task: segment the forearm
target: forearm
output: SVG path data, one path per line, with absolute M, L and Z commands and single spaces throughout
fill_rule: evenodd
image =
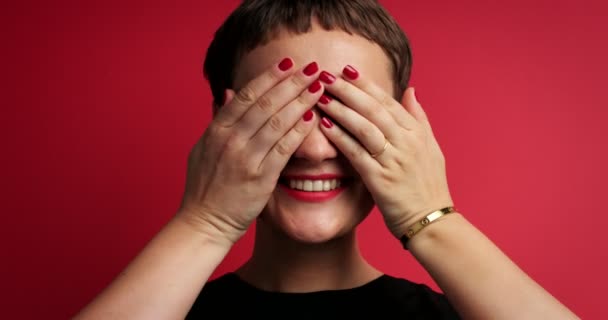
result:
M 468 319 L 579 319 L 575 315 L 529 277 L 475 227 L 459 214 L 450 214 L 430 225 L 410 240 L 409 248 L 412 253 L 431 275 L 463 318 Z
M 211 234 L 188 223 L 178 216 L 168 223 L 116 279 L 99 296 L 77 315 L 75 319 L 173 319 L 184 318 L 203 286 L 217 266 L 223 259 L 230 249 L 230 245 L 226 242 L 217 241 Z

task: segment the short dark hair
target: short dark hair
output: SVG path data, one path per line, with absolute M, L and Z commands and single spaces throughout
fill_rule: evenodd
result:
M 339 29 L 351 34 L 357 34 L 379 45 L 385 52 L 392 62 L 396 98 L 400 98 L 408 85 L 412 64 L 412 56 L 408 39 L 397 23 L 376 0 L 244 0 L 218 29 L 208 49 L 204 64 L 204 75 L 209 81 L 214 100 L 213 104 L 215 108 L 223 104 L 224 90 L 232 88 L 237 64 L 243 56 L 257 47 L 274 39 L 283 28 L 298 35 L 310 31 L 313 17 L 326 30 Z

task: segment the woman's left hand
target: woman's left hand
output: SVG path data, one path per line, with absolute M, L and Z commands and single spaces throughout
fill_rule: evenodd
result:
M 341 125 L 336 127 L 327 117 L 321 120 L 321 129 L 328 138 L 345 156 L 357 170 L 383 216 L 389 230 L 398 238 L 404 234 L 409 226 L 426 215 L 436 210 L 453 205 L 447 182 L 444 157 L 434 136 L 428 118 L 417 100 L 413 88 L 406 89 L 403 99 L 403 105 L 393 99 L 392 96 L 357 72 L 353 67 L 347 66 L 343 72 L 343 77 L 335 77 L 327 72 L 321 73 L 320 78 L 325 84 L 326 91 L 341 101 L 334 100 L 326 96 L 322 97 L 318 105 L 329 117 Z

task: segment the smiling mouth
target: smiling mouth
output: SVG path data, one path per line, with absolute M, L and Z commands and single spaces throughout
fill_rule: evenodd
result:
M 334 190 L 345 187 L 349 184 L 350 179 L 346 178 L 339 178 L 317 179 L 311 179 L 293 178 L 281 177 L 279 180 L 279 184 L 293 190 L 308 192 L 326 192 Z

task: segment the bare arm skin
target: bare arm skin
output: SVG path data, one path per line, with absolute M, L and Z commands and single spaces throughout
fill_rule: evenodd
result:
M 322 99 L 318 106 L 343 127 L 327 125 L 320 127 L 325 134 L 348 159 L 361 176 L 382 214 L 387 227 L 398 240 L 411 225 L 433 211 L 453 205 L 448 187 L 445 169 L 445 159 L 435 138 L 425 113 L 415 96 L 413 88 L 406 89 L 402 104 L 394 100 L 391 95 L 361 75 L 351 66 L 346 66 L 341 77 L 324 77 L 327 91 L 336 96 L 339 100 Z M 477 229 L 459 214 L 449 214 L 428 226 L 410 240 L 409 246 L 412 253 L 432 276 L 461 316 L 468 319 L 577 319 L 575 315 L 530 278 Z M 331 119 L 323 119 L 321 123 L 329 123 Z
M 431 275 L 463 318 L 468 319 L 580 319 L 527 275 L 484 235 L 461 215 L 454 213 L 443 217 L 422 230 L 408 242 L 409 250 Z
M 206 232 L 201 228 L 197 229 L 179 214 L 166 225 L 120 275 L 91 303 L 74 318 L 77 319 L 183 319 L 203 286 L 231 248 L 230 241 L 218 241 L 221 237 L 210 226 Z
M 295 71 L 292 59 L 284 59 L 254 79 L 236 94 L 228 89 L 226 101 L 190 154 L 184 196 L 179 212 L 108 287 L 76 316 L 77 319 L 184 319 L 203 286 L 234 244 L 261 212 L 276 186 L 281 172 L 292 155 L 313 127 L 314 114 L 310 111 L 321 95 L 323 86 L 316 82 L 318 67 Z

